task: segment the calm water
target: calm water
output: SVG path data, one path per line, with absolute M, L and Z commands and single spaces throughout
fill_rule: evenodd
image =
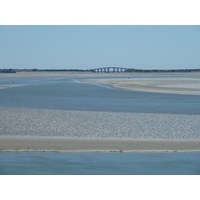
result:
M 194 95 L 161 94 L 140 92 L 125 91 L 97 85 L 93 84 L 80 83 L 74 78 L 0 78 L 0 84 L 27 84 L 22 87 L 17 87 L 0 90 L 0 107 L 26 108 L 70 110 L 89 111 L 125 112 L 144 113 L 182 114 L 191 115 L 200 115 L 200 96 Z M 143 153 L 137 154 L 88 154 L 75 154 L 41 153 L 0 153 L 0 174 L 200 174 L 200 153 L 163 153 L 147 154 Z M 199 77 L 199 74 L 194 75 Z
M 77 110 L 82 111 L 100 111 L 146 113 L 154 113 L 177 114 L 185 114 L 200 115 L 200 96 L 196 95 L 185 95 L 163 94 L 140 92 L 125 91 L 97 85 L 93 84 L 80 83 L 72 78 L 23 78 L 13 79 L 9 78 L 8 80 L 0 80 L 0 84 L 9 84 L 13 82 L 16 84 L 27 84 L 26 86 L 22 87 L 9 88 L 4 90 L 0 90 L 0 107 L 30 108 L 41 109 Z
M 129 153 L 124 154 L 122 153 L 112 153 L 114 154 L 107 153 L 103 154 L 99 153 L 82 153 L 77 154 L 52 153 L 0 153 L 0 174 L 21 175 L 200 175 L 200 153 Z

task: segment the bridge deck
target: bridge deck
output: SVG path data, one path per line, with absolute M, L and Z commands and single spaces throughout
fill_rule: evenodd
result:
M 102 67 L 104 68 L 100 68 L 92 69 L 93 72 L 98 73 L 102 73 L 117 72 L 127 72 L 125 71 L 129 68 L 115 67 Z

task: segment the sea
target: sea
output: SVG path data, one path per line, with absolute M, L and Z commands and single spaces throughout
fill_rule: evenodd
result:
M 0 153 L 0 174 L 3 175 L 200 175 L 200 153 Z
M 17 87 L 12 87 L 0 90 L 0 107 L 9 108 L 49 109 L 54 110 L 87 111 L 143 113 L 152 113 L 184 115 L 200 115 L 200 95 L 185 95 L 139 92 L 122 90 L 106 86 L 95 84 L 84 83 L 78 80 L 83 79 L 78 73 L 76 77 L 24 77 L 16 78 L 0 77 L 0 85 L 16 85 L 20 84 L 23 86 Z M 54 153 L 27 153 L 0 153 L 0 174 L 3 175 L 93 175 L 184 175 L 200 175 L 200 153 L 196 152 L 168 153 Z M 200 77 L 200 73 L 176 73 L 172 77 Z M 152 73 L 147 75 L 152 78 L 171 77 L 173 74 L 167 73 L 158 75 Z M 138 78 L 145 79 L 146 76 L 131 76 L 127 73 L 127 78 Z M 107 76 L 107 78 L 118 78 L 111 76 Z M 83 78 L 91 78 L 89 75 Z M 95 78 L 102 78 L 100 76 Z

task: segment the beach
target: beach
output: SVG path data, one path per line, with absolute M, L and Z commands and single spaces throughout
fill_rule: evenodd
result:
M 164 78 L 148 78 L 142 79 L 129 76 L 131 77 L 126 78 L 110 79 L 81 79 L 79 80 L 87 83 L 91 83 L 100 84 L 104 85 L 121 89 L 129 90 L 134 91 L 150 92 L 176 94 L 177 94 L 200 95 L 200 78 L 198 77 L 187 78 L 183 77 L 174 78 L 172 77 L 168 78 L 162 77 Z
M 145 153 L 149 152 L 153 153 L 158 152 L 163 153 L 186 152 L 199 152 L 200 140 L 150 140 L 116 139 L 108 139 L 78 138 L 75 139 L 63 137 L 31 137 L 26 136 L 20 137 L 12 136 L 10 137 L 1 137 L 0 142 L 1 149 L 0 150 L 2 152 L 17 152 L 21 153 L 36 152 L 49 152 L 72 153 L 131 153 L 138 152 Z
M 190 115 L 149 113 L 115 112 L 61 110 L 57 109 L 40 109 L 0 107 L 0 152 L 47 152 L 51 151 L 56 152 L 147 152 L 181 152 L 200 151 L 200 136 L 199 132 L 200 128 L 200 115 Z M 105 73 L 99 74 L 95 73 L 49 73 L 25 72 L 27 73 L 5 74 L 0 74 L 0 77 L 7 78 L 34 77 L 78 77 L 76 80 L 87 83 L 104 85 L 124 90 L 160 93 L 185 94 L 190 95 L 200 95 L 200 79 L 194 76 L 190 77 L 164 77 L 164 75 L 158 75 L 163 77 L 152 78 L 149 74 L 141 74 L 129 73 L 127 79 L 127 74 L 119 73 Z M 0 89 L 5 90 L 12 87 L 23 87 L 25 84 L 9 84 L 7 85 L 0 85 Z M 138 76 L 145 76 L 145 78 L 138 78 Z M 97 79 L 93 79 L 93 77 L 101 77 Z

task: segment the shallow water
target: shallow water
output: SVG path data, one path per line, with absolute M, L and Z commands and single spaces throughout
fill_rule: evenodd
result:
M 200 175 L 200 153 L 125 153 L 127 154 L 119 153 L 66 153 L 0 153 L 0 174 L 19 175 Z
M 126 91 L 93 84 L 81 83 L 76 81 L 76 78 L 15 78 L 15 84 L 26 84 L 26 86 L 9 88 L 0 90 L 0 107 L 28 108 L 43 109 L 71 110 L 86 111 L 96 111 L 119 112 L 149 113 L 176 114 L 200 115 L 200 95 L 186 95 L 164 94 L 142 92 Z M 9 80 L 11 82 L 10 77 Z

